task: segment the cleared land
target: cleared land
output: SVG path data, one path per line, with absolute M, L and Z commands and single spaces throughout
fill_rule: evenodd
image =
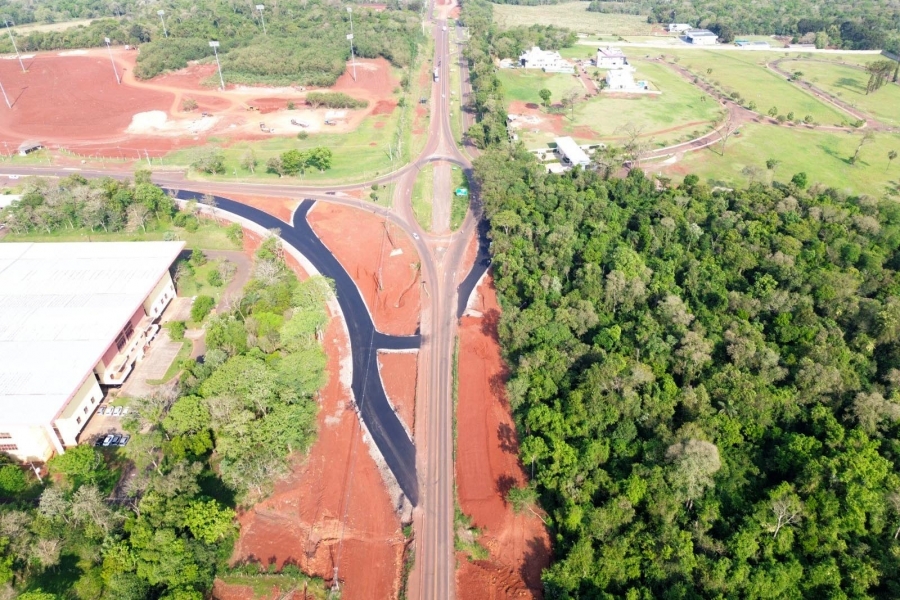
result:
M 880 196 L 886 193 L 900 194 L 900 160 L 889 165 L 887 155 L 890 150 L 900 151 L 900 134 L 876 134 L 874 141 L 862 148 L 857 165 L 852 167 L 848 161 L 859 144 L 862 135 L 765 124 L 749 124 L 741 127 L 739 136 L 731 137 L 723 157 L 718 152 L 718 147 L 685 154 L 675 164 L 663 166 L 659 163 L 647 163 L 645 169 L 651 173 L 661 173 L 678 179 L 693 172 L 712 185 L 735 187 L 749 182 L 751 173 L 743 172 L 745 168 L 757 169 L 757 174 L 763 181 L 771 180 L 772 174 L 766 170 L 766 161 L 771 158 L 781 161 L 775 173 L 775 180 L 787 181 L 797 172 L 806 172 L 811 183 L 819 183 L 852 193 L 864 193 Z
M 900 84 L 886 84 L 882 89 L 867 95 L 866 90 L 869 75 L 861 69 L 832 62 L 824 62 L 812 60 L 792 60 L 780 62 L 779 67 L 788 72 L 800 71 L 804 74 L 801 78 L 882 122 L 889 125 L 900 125 Z
M 720 116 L 721 110 L 717 103 L 709 99 L 702 101 L 703 93 L 663 64 L 633 58 L 629 60 L 637 69 L 636 78 L 649 81 L 651 88 L 661 90 L 661 95 L 604 94 L 584 100 L 585 89 L 574 76 L 559 74 L 547 74 L 536 70 L 510 69 L 498 72 L 512 113 L 526 115 L 529 119 L 515 130 L 528 148 L 544 147 L 555 136 L 568 135 L 583 143 L 614 140 L 622 137 L 621 127 L 629 123 L 642 130 L 643 137 L 652 138 L 655 144 L 663 145 L 697 136 L 709 129 Z M 582 95 L 574 110 L 574 121 L 569 114 L 549 114 L 538 106 L 540 102 L 538 92 L 543 88 L 551 90 L 551 103 L 558 104 L 566 94 L 576 89 Z
M 509 28 L 521 25 L 526 26 L 537 24 L 565 27 L 580 33 L 593 34 L 615 34 L 621 36 L 631 35 L 635 36 L 650 35 L 653 27 L 647 23 L 646 17 L 634 15 L 606 14 L 587 11 L 589 2 L 568 2 L 554 5 L 534 6 L 525 6 L 506 4 L 493 4 L 494 21 L 502 28 Z
M 815 122 L 825 125 L 839 125 L 851 118 L 845 113 L 817 99 L 765 65 L 780 55 L 765 52 L 749 51 L 745 53 L 709 50 L 689 50 L 677 52 L 667 51 L 667 55 L 673 55 L 679 59 L 678 64 L 721 88 L 727 93 L 737 92 L 747 101 L 754 101 L 759 112 L 765 113 L 774 105 L 783 116 L 793 112 L 796 118 L 802 119 L 809 114 Z

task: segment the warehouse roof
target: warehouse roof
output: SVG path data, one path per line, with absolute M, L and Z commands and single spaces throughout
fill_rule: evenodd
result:
M 555 138 L 558 150 L 569 160 L 572 165 L 577 165 L 586 166 L 590 164 L 590 159 L 581 147 L 570 137 Z
M 184 242 L 117 242 L 113 243 L 20 243 L 0 244 L 0 423 L 38 425 L 52 422 L 170 267 L 184 247 Z

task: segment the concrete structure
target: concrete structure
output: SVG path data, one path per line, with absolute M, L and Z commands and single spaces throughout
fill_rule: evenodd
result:
M 716 34 L 706 29 L 694 29 L 686 32 L 685 36 L 688 42 L 695 45 L 712 45 L 716 44 L 718 37 Z
M 546 72 L 565 73 L 571 74 L 574 73 L 574 65 L 563 59 L 557 51 L 545 51 L 536 46 L 520 55 L 519 59 L 519 63 L 522 68 L 531 69 L 541 69 Z
M 605 77 L 606 83 L 606 89 L 612 91 L 625 91 L 638 89 L 633 76 L 635 69 L 629 66 L 619 69 L 612 69 L 607 72 Z
M 553 139 L 557 146 L 555 151 L 563 163 L 570 166 L 584 168 L 590 165 L 590 159 L 582 148 L 570 137 L 563 137 Z
M 104 396 L 101 386 L 121 385 L 160 327 L 155 322 L 176 293 L 168 270 L 184 247 L 184 242 L 122 242 L 118 243 L 17 243 L 0 245 L 0 450 L 22 460 L 43 461 L 77 443 L 78 435 Z
M 688 24 L 680 23 L 673 23 L 668 25 L 668 33 L 682 33 L 691 30 L 692 26 Z
M 18 152 L 19 156 L 25 156 L 30 153 L 37 151 L 43 148 L 43 144 L 41 142 L 33 140 L 27 140 L 29 141 L 22 142 L 18 148 Z
M 612 47 L 609 46 L 605 48 L 599 48 L 597 53 L 596 64 L 598 68 L 608 69 L 613 68 L 621 68 L 627 65 L 627 60 L 625 55 L 620 48 Z

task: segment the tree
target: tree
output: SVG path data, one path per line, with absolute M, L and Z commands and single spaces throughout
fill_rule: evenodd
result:
M 552 94 L 549 89 L 543 88 L 537 93 L 541 99 L 542 103 L 546 108 L 550 108 L 550 101 Z
M 255 173 L 255 169 L 258 164 L 257 158 L 253 149 L 251 148 L 244 153 L 241 158 L 241 167 L 250 171 L 251 174 Z
M 0 469 L 0 495 L 7 498 L 14 497 L 20 494 L 26 490 L 28 486 L 26 475 L 19 466 L 11 465 L 3 465 Z
M 308 165 L 309 157 L 307 154 L 296 149 L 291 149 L 281 154 L 281 164 L 284 173 L 288 175 L 295 175 L 305 170 L 306 166 Z
M 777 538 L 778 534 L 783 527 L 797 525 L 802 518 L 803 504 L 790 485 L 791 484 L 784 483 L 770 493 L 769 505 L 774 521 L 768 525 L 770 531 L 772 532 L 773 538 Z
M 330 169 L 332 164 L 333 154 L 329 148 L 323 147 L 317 147 L 308 151 L 307 164 L 311 167 L 323 171 Z
M 780 165 L 782 161 L 772 158 L 766 160 L 766 168 L 774 173 L 779 165 Z
M 47 463 L 50 473 L 62 476 L 64 484 L 68 487 L 75 489 L 84 484 L 106 483 L 111 474 L 101 454 L 92 447 L 87 445 L 79 445 L 69 449 L 65 453 L 54 456 Z
M 890 167 L 892 161 L 896 159 L 899 153 L 895 150 L 890 150 L 888 153 L 888 164 L 886 168 L 886 172 Z
M 226 169 L 225 166 L 225 156 L 223 151 L 217 148 L 209 147 L 201 147 L 194 151 L 193 159 L 191 163 L 191 167 L 198 171 L 205 173 L 214 174 L 224 173 Z
M 849 163 L 854 166 L 858 161 L 860 152 L 863 147 L 871 143 L 875 140 L 875 136 L 873 132 L 869 131 L 864 134 L 862 138 L 861 138 L 853 156 L 849 158 Z
M 211 214 L 215 217 L 216 213 L 216 209 L 218 205 L 216 198 L 211 194 L 206 193 L 202 195 L 200 199 L 200 203 L 209 208 Z
M 866 86 L 866 95 L 873 93 L 883 87 L 885 83 L 891 79 L 892 75 L 895 71 L 895 66 L 894 61 L 888 60 L 881 60 L 871 62 L 866 65 L 866 71 L 871 74 Z
M 134 231 L 140 228 L 146 233 L 146 226 L 150 216 L 150 212 L 145 205 L 136 203 L 130 205 L 127 210 L 127 220 L 129 229 Z
M 266 164 L 266 168 L 267 172 L 274 173 L 278 174 L 281 177 L 286 173 L 283 165 L 281 157 L 272 157 L 267 160 Z
M 718 449 L 713 443 L 695 439 L 690 439 L 671 445 L 666 452 L 666 458 L 673 465 L 673 469 L 670 473 L 670 481 L 689 510 L 693 506 L 693 501 L 699 498 L 707 488 L 712 487 L 713 483 L 712 475 L 716 473 L 721 467 Z
M 779 113 L 778 109 L 775 105 L 769 109 L 767 114 L 771 117 L 776 117 Z
M 806 188 L 808 185 L 808 178 L 806 172 L 799 172 L 794 175 L 791 180 L 791 183 L 801 190 Z
M 724 156 L 727 142 L 730 137 L 739 129 L 739 123 L 734 113 L 730 109 L 727 113 L 725 122 L 720 130 L 721 148 L 721 155 Z
M 237 528 L 234 522 L 237 514 L 232 509 L 220 506 L 215 500 L 195 500 L 188 505 L 184 514 L 184 524 L 191 532 L 194 537 L 207 544 L 214 544 L 229 536 L 235 532 Z

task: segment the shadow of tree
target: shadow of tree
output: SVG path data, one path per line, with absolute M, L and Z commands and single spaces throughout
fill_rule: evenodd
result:
M 498 477 L 496 483 L 496 490 L 501 496 L 505 504 L 507 495 L 511 489 L 517 486 L 517 482 L 515 478 L 508 474 L 503 474 Z
M 549 545 L 545 539 L 538 537 L 534 537 L 528 541 L 528 545 L 520 571 L 521 576 L 528 588 L 534 591 L 542 591 L 543 587 L 541 577 L 542 570 L 549 566 L 550 550 Z
M 513 428 L 508 423 L 500 423 L 498 426 L 498 430 L 497 434 L 501 450 L 509 454 L 518 455 L 518 442 L 516 434 Z

